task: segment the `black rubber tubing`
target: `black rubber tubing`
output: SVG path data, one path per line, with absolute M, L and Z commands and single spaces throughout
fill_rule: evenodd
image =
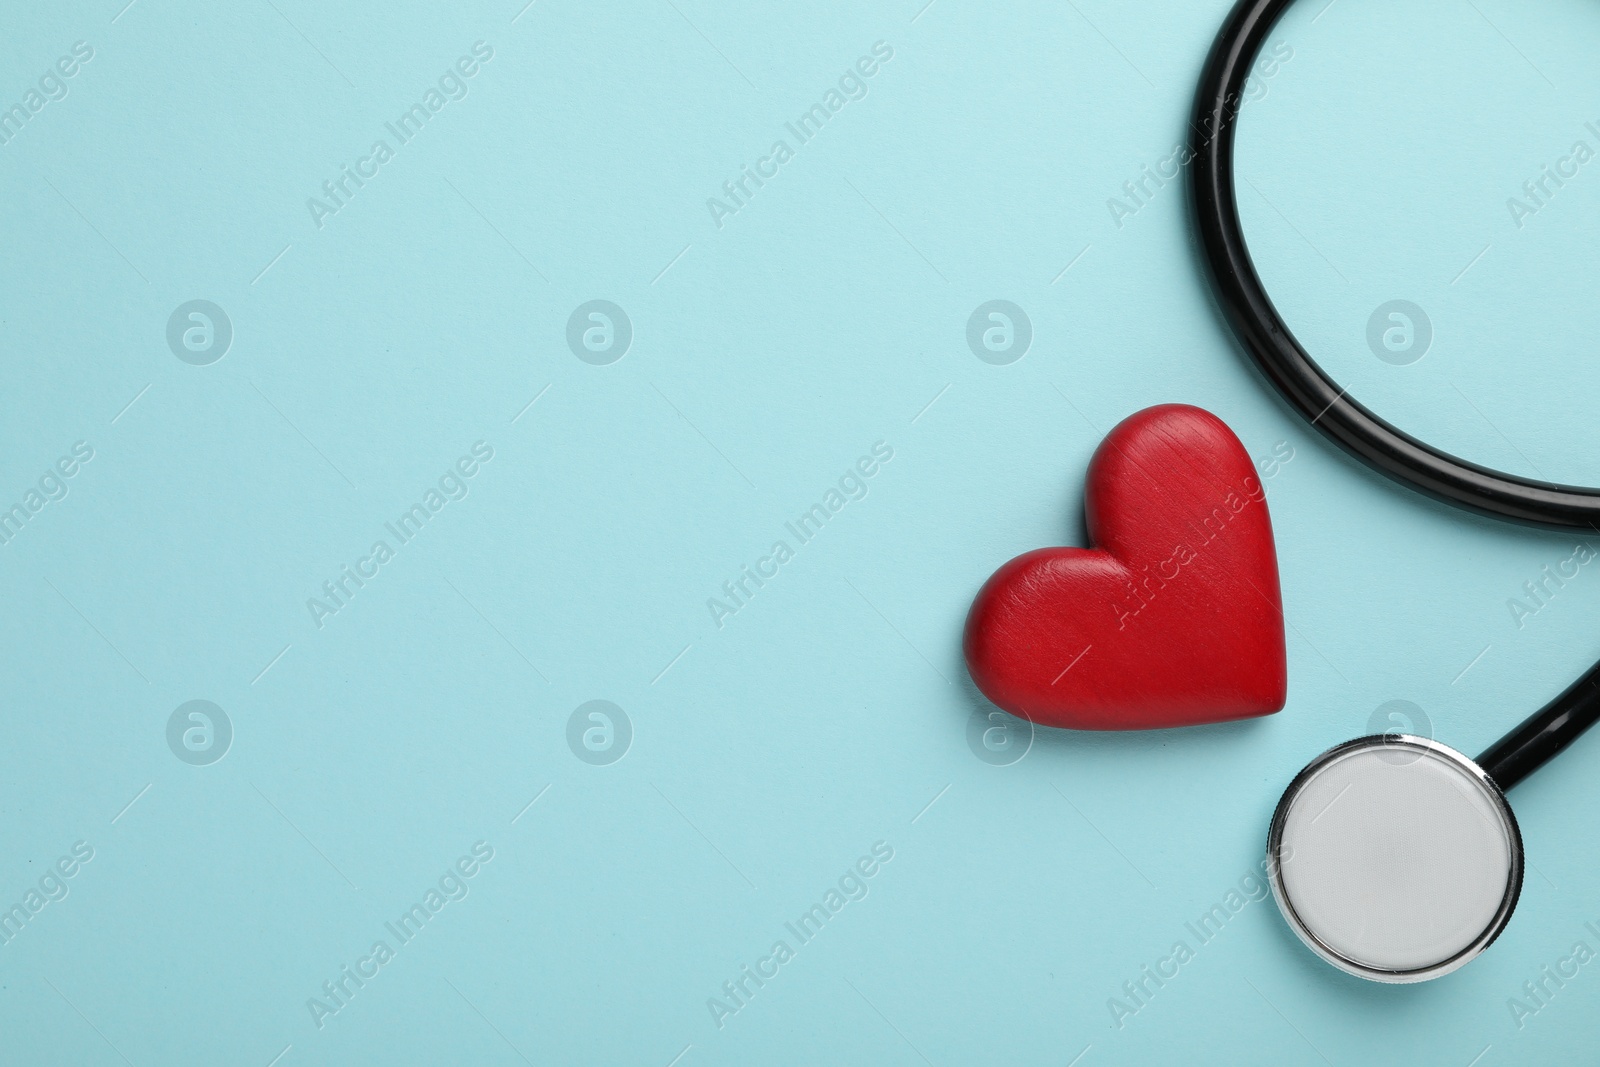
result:
M 1318 366 L 1283 321 L 1268 296 L 1251 260 L 1239 216 L 1233 170 L 1235 127 L 1251 67 L 1263 42 L 1292 0 L 1239 0 L 1225 20 L 1201 74 L 1192 121 L 1195 154 L 1191 167 L 1192 206 L 1212 288 L 1235 336 L 1258 368 L 1286 402 L 1324 436 L 1378 472 L 1444 502 L 1499 519 L 1562 529 L 1600 530 L 1600 489 L 1563 485 L 1500 472 L 1446 453 L 1404 433 L 1363 406 Z M 1485 751 L 1476 761 L 1506 791 L 1571 743 L 1600 717 L 1600 667 L 1598 663 L 1572 686 Z

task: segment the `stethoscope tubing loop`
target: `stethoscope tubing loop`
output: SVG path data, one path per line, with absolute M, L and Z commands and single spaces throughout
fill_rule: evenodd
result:
M 1403 432 L 1369 410 L 1329 376 L 1300 345 L 1271 302 L 1250 256 L 1238 212 L 1233 166 L 1236 125 L 1246 81 L 1259 48 L 1292 0 L 1240 0 L 1226 19 L 1206 63 L 1197 92 L 1193 124 L 1196 146 L 1190 174 L 1196 221 L 1213 289 L 1235 334 L 1256 365 L 1288 403 L 1326 437 L 1384 475 L 1448 503 L 1500 519 L 1551 527 L 1600 531 L 1600 489 L 1559 484 L 1501 472 L 1442 451 Z

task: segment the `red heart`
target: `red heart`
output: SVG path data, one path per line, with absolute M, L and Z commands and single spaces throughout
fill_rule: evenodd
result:
M 1047 548 L 1030 551 L 999 568 L 978 593 L 966 622 L 964 649 L 970 675 L 993 703 L 1014 714 L 1047 726 L 1105 730 L 1161 728 L 1209 723 L 1269 714 L 1283 708 L 1286 696 L 1285 639 L 1275 552 L 1264 489 L 1243 446 L 1225 423 L 1207 411 L 1184 405 L 1160 405 L 1135 413 L 1111 430 L 1090 461 L 1085 494 L 1087 528 L 1094 548 Z

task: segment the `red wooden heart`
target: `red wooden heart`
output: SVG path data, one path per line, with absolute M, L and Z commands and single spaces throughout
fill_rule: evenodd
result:
M 1131 415 L 1108 434 L 1090 461 L 1085 494 L 1087 527 L 1093 548 L 1045 548 L 1025 553 L 998 569 L 978 593 L 967 620 L 963 646 L 970 674 L 980 690 L 999 708 L 1047 726 L 1105 730 L 1160 728 L 1209 723 L 1269 714 L 1283 708 L 1286 696 L 1285 641 L 1275 552 L 1263 487 L 1241 442 L 1217 416 L 1188 405 L 1159 405 Z

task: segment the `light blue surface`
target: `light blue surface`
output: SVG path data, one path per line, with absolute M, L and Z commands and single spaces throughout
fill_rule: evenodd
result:
M 1514 795 L 1532 863 L 1517 915 L 1501 940 L 1466 970 L 1423 987 L 1378 987 L 1333 972 L 1300 947 L 1268 901 L 1249 902 L 1204 946 L 1185 927 L 1246 881 L 1280 790 L 1311 755 L 1359 733 L 1386 700 L 1415 701 L 1440 739 L 1473 754 L 1579 673 L 1599 651 L 1600 576 L 1587 567 L 1519 627 L 1507 601 L 1572 552 L 1572 539 L 1471 518 L 1399 491 L 1335 453 L 1268 394 L 1224 334 L 1197 269 L 1183 185 L 1168 183 L 1118 225 L 1107 202 L 1183 139 L 1194 81 L 1226 3 L 744 5 L 693 0 L 337 6 L 294 1 L 5 6 L 0 107 L 11 105 L 80 40 L 94 53 L 0 150 L 6 256 L 0 267 L 0 505 L 10 507 L 81 440 L 94 454 L 0 551 L 5 735 L 0 907 L 19 902 L 78 841 L 94 852 L 0 950 L 0 1061 L 21 1064 L 1006 1064 L 1576 1062 L 1592 1054 L 1600 962 L 1585 966 L 1519 1027 L 1508 1002 L 1600 927 L 1600 739 L 1588 737 Z M 1290 51 L 1244 114 L 1239 164 L 1251 244 L 1284 314 L 1323 362 L 1380 412 L 1487 463 L 1571 480 L 1600 480 L 1593 422 L 1598 159 L 1517 226 L 1505 201 L 1600 126 L 1600 9 L 1582 2 L 1305 0 L 1273 37 Z M 968 748 L 969 721 L 989 710 L 965 680 L 958 635 L 967 603 L 988 572 L 1020 550 L 1078 540 L 1083 467 L 1102 432 L 1139 407 L 1171 400 L 1216 410 L 1260 458 L 1285 441 L 1295 457 L 1268 481 L 1289 623 L 1290 704 L 1264 722 L 1116 737 L 1043 731 L 1021 761 L 994 767 Z M 1424 307 L 1435 337 L 1421 362 L 1395 367 L 1366 347 L 1368 315 L 1396 298 Z M 992 298 L 1019 304 L 1034 329 L 1024 358 L 993 366 L 967 349 L 967 317 Z M 568 316 L 595 298 L 626 309 L 634 339 L 621 361 L 593 366 L 568 349 Z M 195 767 L 168 748 L 168 717 L 195 698 L 221 706 L 235 733 L 223 760 Z M 234 338 L 220 361 L 192 366 L 168 349 L 167 318 L 195 298 L 225 309 Z M 622 707 L 633 730 L 624 759 L 595 766 L 569 748 L 569 716 L 597 698 Z M 493 53 L 415 136 L 403 145 L 385 130 L 481 40 Z M 893 454 L 808 544 L 784 532 L 880 442 Z M 893 53 L 807 144 L 786 129 L 878 43 Z M 808 943 L 787 929 L 878 844 L 891 855 Z M 407 544 L 385 531 L 480 442 L 492 451 Z M 306 202 L 382 137 L 394 155 L 318 227 Z M 412 941 L 387 930 L 481 842 L 493 849 Z M 1109 1002 L 1181 939 L 1195 956 L 1119 1028 Z M 719 227 L 706 203 L 780 139 L 793 155 Z M 394 554 L 320 627 L 306 603 L 382 539 Z M 783 539 L 794 553 L 720 628 L 706 604 Z M 707 1008 L 781 939 L 794 955 L 734 1014 Z M 379 939 L 394 953 L 334 1014 L 307 1005 L 369 955 Z

